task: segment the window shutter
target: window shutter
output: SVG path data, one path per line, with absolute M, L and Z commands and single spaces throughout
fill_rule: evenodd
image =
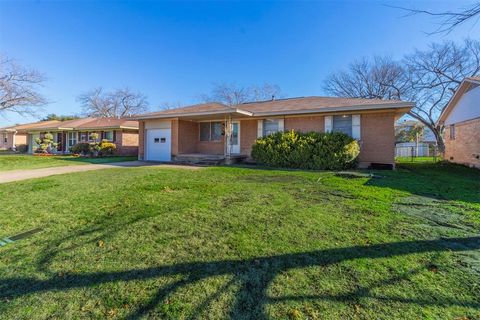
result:
M 331 116 L 325 116 L 325 132 L 331 132 L 333 128 L 333 117 Z
M 116 130 L 113 130 L 113 141 L 111 142 L 116 142 Z
M 283 132 L 284 130 L 284 119 L 279 119 L 278 122 L 278 131 Z
M 261 138 L 263 135 L 263 120 L 258 120 L 257 123 L 257 138 Z
M 361 116 L 359 115 L 352 115 L 352 137 L 357 140 L 360 140 L 361 138 Z

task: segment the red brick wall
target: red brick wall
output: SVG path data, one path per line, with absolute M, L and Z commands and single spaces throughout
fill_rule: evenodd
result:
M 224 140 L 220 141 L 198 141 L 197 148 L 198 149 L 196 149 L 198 153 L 208 154 L 223 155 L 225 152 Z
M 138 149 L 138 158 L 139 160 L 143 160 L 145 155 L 144 145 L 145 137 L 145 121 L 139 121 L 139 135 L 138 144 L 139 142 Z
M 365 163 L 365 164 L 375 162 L 375 163 L 394 164 L 394 156 L 395 136 L 394 127 L 395 115 L 392 113 L 373 113 L 369 114 L 361 114 L 361 152 L 359 157 L 359 161 Z
M 178 129 L 181 134 L 178 137 L 178 153 L 180 154 L 197 153 L 197 144 L 199 141 L 199 126 L 198 122 L 178 120 Z
M 461 164 L 463 164 L 480 168 L 480 119 L 476 119 L 455 124 L 455 140 L 450 139 L 450 127 L 447 126 L 444 137 L 445 143 L 445 160 Z
M 13 141 L 14 133 L 12 132 L 8 132 L 4 133 L 0 133 L 0 150 L 9 150 L 13 148 Z M 15 140 L 15 144 L 17 145 L 26 144 L 25 142 L 26 140 L 26 135 L 17 134 Z M 6 134 L 7 141 L 5 144 L 4 139 L 4 134 Z M 23 140 L 23 143 L 22 141 L 22 137 L 25 137 Z
M 133 130 L 116 130 L 116 139 L 115 143 L 117 147 L 116 153 L 119 155 L 137 155 L 139 149 L 138 144 L 139 146 L 139 135 L 137 131 Z
M 179 137 L 179 121 L 177 120 L 172 120 L 171 123 L 171 152 L 173 156 L 177 155 L 179 151 L 179 145 L 178 147 Z
M 257 138 L 257 129 L 258 127 L 257 120 L 241 120 L 240 123 L 240 152 L 241 154 L 250 156 L 252 146 Z
M 316 132 L 324 132 L 324 127 L 325 121 L 323 116 L 312 116 L 308 117 L 299 117 L 285 118 L 284 127 L 285 131 L 293 130 L 306 133 L 307 132 L 315 131 Z

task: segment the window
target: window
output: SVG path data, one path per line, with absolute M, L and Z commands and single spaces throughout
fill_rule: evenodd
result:
M 279 120 L 277 119 L 267 119 L 263 120 L 263 135 L 264 137 L 277 132 L 279 131 Z
M 79 141 L 84 142 L 88 141 L 88 136 L 87 132 L 80 132 L 79 135 Z
M 451 126 L 450 124 L 450 140 L 455 140 L 456 133 L 455 126 L 453 123 Z
M 69 132 L 68 135 L 68 145 L 71 146 L 75 146 L 73 145 L 77 144 L 77 133 L 75 132 Z
M 109 141 L 113 141 L 113 131 L 105 131 L 103 135 L 103 139 L 105 139 Z
M 332 131 L 335 132 L 341 132 L 346 134 L 350 136 L 352 136 L 352 116 L 350 115 L 342 115 L 340 116 L 333 116 L 333 122 Z
M 3 135 L 3 139 L 4 143 L 7 143 L 8 142 L 7 135 L 5 132 Z
M 203 122 L 201 123 L 200 124 L 200 141 L 221 141 L 223 134 L 223 127 L 221 122 Z

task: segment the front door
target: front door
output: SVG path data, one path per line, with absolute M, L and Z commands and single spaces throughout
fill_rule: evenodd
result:
M 240 122 L 238 121 L 234 121 L 233 120 L 232 125 L 231 135 L 227 145 L 228 149 L 229 147 L 228 153 L 235 154 L 240 154 Z

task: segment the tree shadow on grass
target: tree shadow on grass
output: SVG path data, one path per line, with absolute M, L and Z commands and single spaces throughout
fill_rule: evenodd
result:
M 242 260 L 223 260 L 219 261 L 182 263 L 148 268 L 114 272 L 105 272 L 69 274 L 64 277 L 54 277 L 43 280 L 35 278 L 21 277 L 4 278 L 0 283 L 0 299 L 13 299 L 32 294 L 44 292 L 61 291 L 77 288 L 87 288 L 120 281 L 148 280 L 163 277 L 175 277 L 175 281 L 159 289 L 150 300 L 134 309 L 126 318 L 135 319 L 146 315 L 160 305 L 179 289 L 211 277 L 220 276 L 230 276 L 231 280 L 197 306 L 193 312 L 192 318 L 198 317 L 216 297 L 235 283 L 239 284 L 230 313 L 230 318 L 261 319 L 268 319 L 265 308 L 269 303 L 288 301 L 327 300 L 341 302 L 354 302 L 363 297 L 369 297 L 380 300 L 416 304 L 423 306 L 449 306 L 453 305 L 480 309 L 480 301 L 467 301 L 459 299 L 424 298 L 416 299 L 375 295 L 371 293 L 373 288 L 384 285 L 391 285 L 406 279 L 420 270 L 414 270 L 401 276 L 379 281 L 368 287 L 359 286 L 353 293 L 338 295 L 286 296 L 278 298 L 268 297 L 267 292 L 269 285 L 277 275 L 291 269 L 318 266 L 326 266 L 350 260 L 366 258 L 371 259 L 385 258 L 419 253 L 451 251 L 450 252 L 480 250 L 480 236 L 460 238 L 442 238 L 434 240 L 426 240 L 410 241 L 320 250 L 310 252 L 286 254 Z
M 474 204 L 480 204 L 480 170 L 454 164 L 440 162 L 438 163 L 414 163 L 408 164 L 402 163 L 397 165 L 397 170 L 390 172 L 381 172 L 377 173 L 384 178 L 373 178 L 368 180 L 364 185 L 371 186 L 389 188 L 408 192 L 412 194 L 442 201 L 454 200 Z

